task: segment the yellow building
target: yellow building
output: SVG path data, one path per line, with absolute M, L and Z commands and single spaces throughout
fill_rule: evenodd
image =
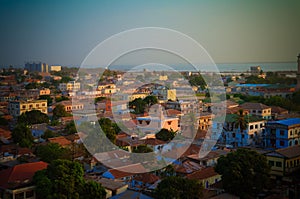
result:
M 139 98 L 143 99 L 147 97 L 149 95 L 146 93 L 136 93 L 132 94 L 133 95 L 128 96 L 128 100 L 131 101 L 132 101 Z
M 26 112 L 27 111 L 38 110 L 42 112 L 43 113 L 47 114 L 47 100 L 34 100 L 30 101 L 13 101 L 9 102 L 8 110 L 9 110 L 10 115 L 14 116 L 12 117 L 17 117 L 21 115 L 21 114 Z
M 271 167 L 271 175 L 276 176 L 286 176 L 294 172 L 295 171 L 300 169 L 300 145 L 296 145 L 296 146 L 289 147 L 281 149 L 276 150 L 265 154 L 266 157 L 268 162 Z
M 57 71 L 55 72 L 61 71 L 61 69 L 62 67 L 58 65 L 52 65 L 50 68 L 51 71 Z
M 39 95 L 50 95 L 51 92 L 50 89 L 47 88 L 39 90 Z

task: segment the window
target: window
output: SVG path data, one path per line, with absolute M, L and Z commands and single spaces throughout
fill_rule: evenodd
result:
M 26 109 L 26 105 L 23 105 L 22 108 L 25 109 Z
M 168 125 L 171 125 L 172 121 L 168 121 Z
M 272 166 L 274 166 L 274 161 L 269 161 L 269 165 Z
M 245 135 L 243 133 L 241 137 L 244 138 L 245 138 Z
M 280 130 L 280 136 L 284 136 L 284 130 Z
M 235 138 L 236 137 L 235 133 L 232 133 L 232 137 Z
M 253 125 L 250 125 L 250 130 L 254 129 L 253 128 Z
M 27 191 L 26 194 L 26 198 L 30 198 L 34 196 L 34 191 L 32 189 L 31 191 Z
M 282 162 L 276 162 L 276 167 L 282 167 Z
M 293 131 L 291 129 L 290 131 L 290 136 L 292 136 L 293 135 Z
M 257 123 L 255 126 L 255 129 L 259 128 L 258 127 Z
M 284 141 L 280 141 L 280 146 L 284 146 Z

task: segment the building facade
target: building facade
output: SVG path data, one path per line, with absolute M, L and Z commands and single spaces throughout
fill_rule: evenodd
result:
M 27 62 L 25 65 L 25 69 L 30 72 L 49 72 L 49 68 L 48 64 L 40 62 L 38 63 L 32 62 L 34 63 Z
M 76 91 L 80 90 L 80 88 L 81 84 L 78 82 L 74 81 L 70 81 L 67 83 L 60 83 L 59 85 L 59 89 L 62 91 Z
M 8 110 L 11 116 L 16 117 L 20 116 L 23 113 L 28 112 L 26 111 L 38 110 L 42 112 L 43 113 L 47 114 L 47 100 L 33 100 L 31 101 L 13 101 L 9 102 Z
M 300 139 L 300 118 L 291 118 L 282 120 L 275 121 L 271 121 L 266 123 L 266 133 L 265 142 L 267 147 L 276 148 L 285 148 L 290 146 L 299 145 Z

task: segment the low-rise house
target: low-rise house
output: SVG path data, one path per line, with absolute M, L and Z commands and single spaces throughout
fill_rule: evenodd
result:
M 271 106 L 272 118 L 272 119 L 277 120 L 283 119 L 289 114 L 288 110 L 284 109 L 284 108 L 277 106 Z
M 278 148 L 285 148 L 289 146 L 299 145 L 300 141 L 300 118 L 290 118 L 288 119 L 281 120 L 275 121 L 270 121 L 266 123 L 266 127 L 265 144 L 267 147 Z
M 84 109 L 84 104 L 79 102 L 73 101 L 67 100 L 69 101 L 63 101 L 55 103 L 52 108 L 54 109 L 56 105 L 57 106 L 59 104 L 63 105 L 64 106 L 66 111 L 69 112 L 73 111 L 82 110 Z
M 137 164 L 133 164 L 121 167 L 113 168 L 115 169 L 110 169 L 107 171 L 103 173 L 102 177 L 115 180 L 118 181 L 123 182 L 126 184 L 130 184 L 134 176 L 138 174 L 139 173 L 146 173 L 147 171 L 145 167 L 142 164 L 138 163 Z
M 131 188 L 137 189 L 139 190 L 143 190 L 147 189 L 161 179 L 157 176 L 151 173 L 142 173 L 144 174 L 140 174 L 134 177 L 133 180 L 131 184 Z
M 281 177 L 290 175 L 294 172 L 298 170 L 300 170 L 300 145 L 296 145 L 298 146 L 294 146 L 276 150 L 265 154 L 266 157 L 268 162 L 271 167 L 271 175 Z
M 267 120 L 272 118 L 271 111 L 271 107 L 265 105 L 261 103 L 257 103 L 247 102 L 245 103 L 240 105 L 240 108 L 243 109 L 248 110 L 251 115 L 258 116 L 264 119 L 268 119 Z
M 186 157 L 189 159 L 201 165 L 201 166 L 208 167 L 212 167 L 216 165 L 218 160 L 221 155 L 225 156 L 231 151 L 227 150 L 223 150 L 219 149 L 218 150 L 210 151 L 205 157 L 201 157 L 200 159 L 198 152 L 197 154 L 192 154 Z
M 192 179 L 199 180 L 204 187 L 206 189 L 218 182 L 221 181 L 221 175 L 216 172 L 215 171 L 213 167 L 209 167 L 202 169 L 193 173 L 187 175 L 188 180 L 189 179 Z
M 35 191 L 35 187 L 32 183 L 32 179 L 34 175 L 37 171 L 42 170 L 47 168 L 48 164 L 44 162 L 35 162 L 31 163 L 28 163 L 17 165 L 11 168 L 10 168 L 0 171 L 0 198 L 7 199 L 13 198 L 14 199 L 35 199 L 36 197 Z
M 49 143 L 56 143 L 60 145 L 62 147 L 69 147 L 71 145 L 71 141 L 67 139 L 63 136 L 59 136 L 59 137 L 48 138 Z
M 158 132 L 160 130 L 164 128 L 164 129 L 171 130 L 175 132 L 180 130 L 179 119 L 180 118 L 174 117 L 165 117 L 164 113 L 161 106 L 159 105 L 156 107 L 151 108 L 149 112 L 149 116 L 138 117 L 136 118 L 137 122 L 137 126 L 139 130 L 147 134 L 154 134 Z

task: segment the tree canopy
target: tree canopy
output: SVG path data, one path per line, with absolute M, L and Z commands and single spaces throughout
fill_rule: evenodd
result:
M 36 150 L 37 156 L 41 158 L 41 160 L 50 163 L 54 161 L 54 160 L 61 159 L 66 159 L 70 160 L 71 158 L 71 152 L 69 149 L 60 147 L 59 144 L 55 143 L 48 143 L 50 144 L 38 146 Z
M 38 110 L 31 110 L 33 111 L 28 111 L 22 114 L 18 117 L 18 123 L 23 123 L 28 125 L 37 124 L 45 123 L 49 123 L 49 117 L 45 114 Z
M 155 190 L 155 198 L 162 199 L 170 198 L 174 199 L 191 198 L 201 198 L 203 194 L 202 191 L 203 191 L 203 187 L 199 181 L 180 177 L 176 176 L 169 176 L 164 179 L 160 182 Z
M 53 110 L 53 119 L 55 120 L 61 117 L 69 116 L 68 115 L 68 114 L 65 109 L 65 106 L 61 104 L 57 104 Z
M 56 160 L 49 164 L 46 170 L 39 171 L 34 175 L 33 181 L 36 186 L 36 192 L 38 198 L 52 199 L 58 198 L 67 199 L 91 199 L 97 198 L 101 199 L 106 197 L 106 193 L 105 189 L 101 185 L 94 182 L 86 182 L 83 177 L 84 173 L 82 166 L 79 163 L 66 160 Z
M 268 173 L 269 175 L 270 168 L 264 156 L 254 151 L 246 149 L 238 149 L 237 151 L 230 153 L 226 156 L 221 156 L 218 160 L 217 164 L 215 168 L 216 172 L 222 175 L 223 186 L 227 192 L 240 196 L 242 198 L 252 196 L 256 196 L 267 184 L 269 178 Z
M 164 141 L 170 141 L 176 136 L 176 132 L 172 131 L 173 130 L 169 131 L 168 129 L 162 129 L 155 135 L 156 139 L 158 139 Z
M 146 153 L 153 152 L 153 150 L 146 145 L 140 145 L 136 147 L 133 149 L 134 154 L 135 153 Z
M 19 123 L 13 130 L 12 133 L 12 137 L 14 142 L 18 144 L 22 147 L 31 147 L 33 143 L 34 138 L 33 137 L 31 132 L 27 125 L 23 123 Z
M 113 143 L 115 143 L 116 139 L 116 134 L 117 134 L 115 125 L 114 124 L 110 119 L 106 118 L 100 118 L 98 121 L 101 127 L 101 128 L 105 134 L 108 139 Z

